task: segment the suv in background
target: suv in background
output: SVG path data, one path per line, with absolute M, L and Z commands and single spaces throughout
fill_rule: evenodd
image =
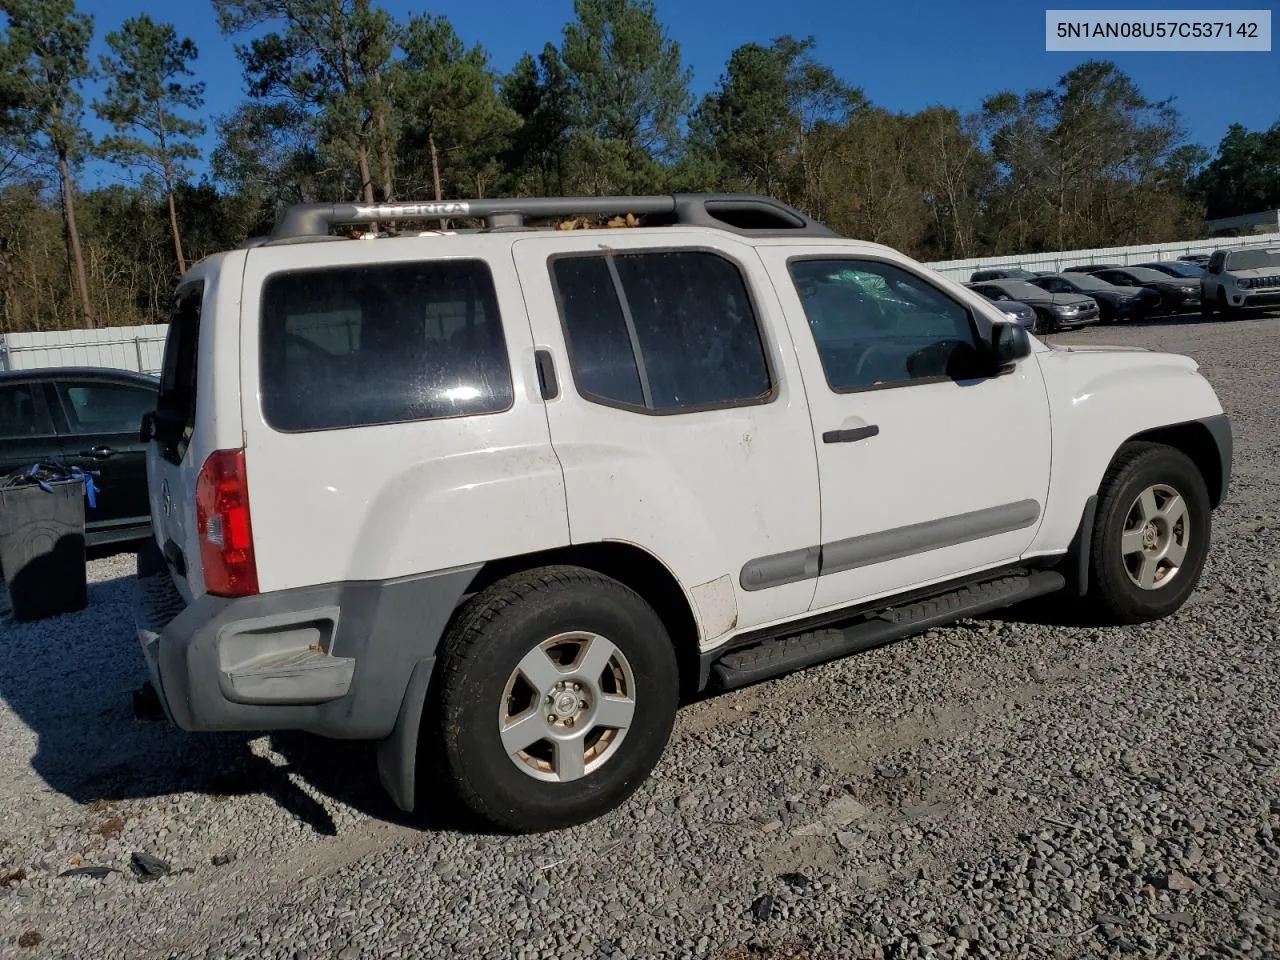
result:
M 406 811 L 454 794 L 482 819 L 510 830 L 542 830 L 586 821 L 624 802 L 662 755 L 682 694 L 742 686 L 1053 591 L 1069 590 L 1112 622 L 1133 623 L 1171 615 L 1195 589 L 1231 466 L 1231 430 L 1211 387 L 1188 358 L 1144 350 L 1047 348 L 981 296 L 885 246 L 847 239 L 768 197 L 706 195 L 512 199 L 433 203 L 304 205 L 287 210 L 269 241 L 204 259 L 178 284 L 157 409 L 144 423 L 156 544 L 139 555 L 138 639 L 166 714 L 185 730 L 295 730 L 376 741 L 379 777 Z M 340 225 L 436 218 L 485 227 L 353 241 L 330 235 Z M 534 221 L 622 217 L 636 229 L 533 229 Z
M 1208 317 L 1216 311 L 1227 317 L 1236 317 L 1243 309 L 1280 304 L 1280 248 L 1254 248 L 1237 250 L 1218 250 L 1213 253 L 1200 281 L 1202 313 Z
M 145 444 L 138 437 L 138 425 L 145 412 L 155 409 L 157 398 L 157 379 L 123 370 L 87 368 L 45 368 L 0 373 L 0 476 L 39 462 L 62 462 L 96 474 L 96 506 L 86 505 L 86 544 L 91 548 L 132 545 L 150 538 L 151 521 L 146 478 Z

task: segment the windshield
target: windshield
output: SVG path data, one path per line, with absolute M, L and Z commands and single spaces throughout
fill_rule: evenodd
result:
M 1227 258 L 1226 269 L 1234 271 L 1256 269 L 1270 267 L 1280 267 L 1280 249 L 1262 249 L 1231 252 Z
M 1114 285 L 1094 276 L 1087 274 L 1072 274 L 1067 280 L 1075 286 L 1082 289 L 1101 290 L 1107 290 L 1114 289 Z
M 1125 272 L 1140 281 L 1149 282 L 1164 282 L 1169 280 L 1168 275 L 1152 269 L 1137 267 L 1126 268 Z
M 1204 272 L 1202 268 L 1194 264 L 1182 262 L 1171 262 L 1165 263 L 1161 266 L 1179 276 L 1187 278 L 1199 278 Z
M 1043 291 L 1039 288 L 1025 281 L 1019 280 L 1006 280 L 999 283 L 998 288 L 1014 299 L 1019 300 L 1030 300 L 1042 299 L 1041 295 Z

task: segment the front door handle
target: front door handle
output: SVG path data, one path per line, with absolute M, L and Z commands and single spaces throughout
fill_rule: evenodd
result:
M 823 434 L 823 443 L 837 443 L 854 442 L 873 437 L 879 434 L 880 430 L 879 425 L 869 425 L 860 427 L 828 431 Z
M 99 445 L 88 450 L 80 451 L 79 455 L 99 459 L 105 459 L 113 456 L 116 452 L 113 448 L 103 445 Z

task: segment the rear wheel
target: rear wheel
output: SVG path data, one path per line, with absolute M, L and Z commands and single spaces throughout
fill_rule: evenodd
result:
M 1029 332 L 1034 335 L 1041 335 L 1052 332 L 1053 328 L 1052 320 L 1038 309 L 1035 309 Z
M 1105 475 L 1099 496 L 1091 548 L 1091 598 L 1106 620 L 1118 623 L 1137 623 L 1165 617 L 1179 609 L 1197 585 L 1207 555 L 1210 531 L 1208 490 L 1196 465 L 1180 451 L 1160 444 L 1137 442 L 1124 445 Z
M 652 771 L 669 737 L 678 701 L 678 668 L 670 639 L 659 617 L 638 594 L 613 579 L 576 567 L 546 567 L 505 578 L 474 597 L 446 638 L 429 709 L 433 722 L 424 729 L 422 760 L 434 767 L 468 809 L 492 825 L 522 833 L 569 827 L 595 818 L 622 804 Z

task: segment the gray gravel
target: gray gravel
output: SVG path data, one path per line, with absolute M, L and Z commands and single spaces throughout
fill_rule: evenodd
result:
M 368 749 L 296 737 L 195 736 L 131 718 L 128 693 L 144 679 L 125 609 L 131 558 L 94 562 L 91 609 L 44 624 L 0 628 L 0 957 L 363 958 L 371 957 L 668 958 L 1151 957 L 1275 957 L 1280 955 L 1280 607 L 1280 319 L 1175 323 L 1085 331 L 1056 340 L 1139 344 L 1195 355 L 1235 421 L 1237 461 L 1229 502 L 1215 517 L 1215 544 L 1200 591 L 1176 618 L 1137 629 L 1062 628 L 1015 617 L 976 621 L 686 708 L 655 778 L 624 808 L 596 823 L 552 836 L 509 838 L 398 824 L 378 787 Z M 161 858 L 173 872 L 142 883 L 129 866 L 134 852 Z M 105 879 L 58 875 L 75 866 L 111 866 Z

